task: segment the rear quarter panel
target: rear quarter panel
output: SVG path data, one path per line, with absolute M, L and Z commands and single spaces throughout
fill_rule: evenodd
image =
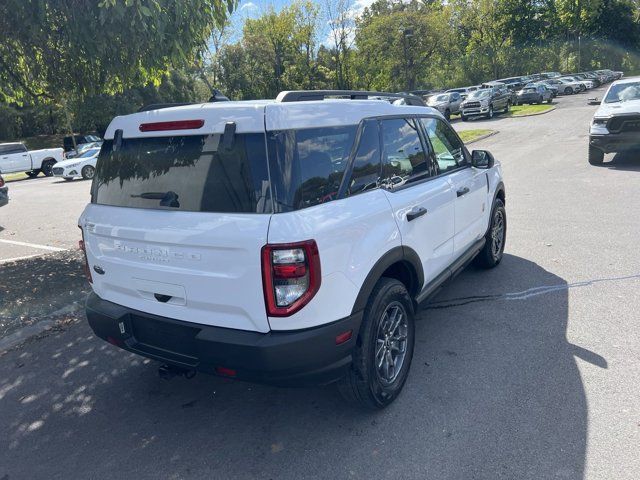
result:
M 361 287 L 366 277 L 376 262 L 387 252 L 393 248 L 401 245 L 401 239 L 388 200 L 380 189 L 289 213 L 273 214 L 270 224 L 268 238 L 269 244 L 286 243 L 314 239 L 319 248 L 322 276 L 321 287 L 310 303 L 290 317 L 269 318 L 271 330 L 289 330 L 307 328 L 339 320 L 350 315 Z

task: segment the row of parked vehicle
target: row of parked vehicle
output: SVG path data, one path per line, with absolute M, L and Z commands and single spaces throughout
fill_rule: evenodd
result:
M 24 173 L 31 178 L 35 178 L 41 173 L 46 176 L 59 176 L 67 180 L 72 180 L 76 178 L 93 179 L 97 158 L 102 142 L 100 138 L 94 135 L 75 135 L 75 142 L 70 136 L 63 139 L 63 148 L 54 148 L 34 150 L 28 150 L 27 146 L 21 142 L 4 143 L 0 144 L 0 173 L 8 174 L 15 173 Z
M 462 120 L 466 121 L 471 117 L 481 117 L 492 118 L 495 113 L 502 112 L 508 112 L 513 105 L 551 103 L 556 96 L 577 94 L 592 89 L 621 78 L 624 73 L 608 70 L 598 70 L 564 75 L 559 72 L 546 72 L 524 76 L 503 78 L 478 85 L 454 88 L 440 92 L 413 92 L 420 95 L 426 100 L 428 105 L 437 109 L 448 119 L 453 115 L 459 114 Z

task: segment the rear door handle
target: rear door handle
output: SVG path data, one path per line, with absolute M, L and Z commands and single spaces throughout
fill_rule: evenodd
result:
M 457 190 L 457 197 L 460 197 L 466 194 L 470 191 L 468 187 L 464 187 L 464 188 Z
M 427 213 L 427 209 L 422 207 L 418 208 L 415 208 L 410 211 L 406 214 L 407 221 L 411 221 L 426 214 Z

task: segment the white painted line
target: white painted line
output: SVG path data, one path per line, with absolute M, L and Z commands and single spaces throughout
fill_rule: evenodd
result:
M 60 251 L 64 251 L 68 250 L 68 249 L 43 245 L 35 244 L 24 242 L 9 240 L 0 239 L 0 242 L 10 244 L 29 247 L 59 252 Z
M 28 259 L 43 256 L 48 254 L 44 253 L 39 253 L 37 254 L 27 255 L 25 256 L 15 257 L 7 259 L 0 259 L 0 264 L 10 263 L 16 261 Z

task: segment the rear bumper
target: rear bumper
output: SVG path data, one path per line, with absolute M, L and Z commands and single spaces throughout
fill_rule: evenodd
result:
M 297 331 L 260 333 L 198 324 L 161 317 L 130 309 L 101 299 L 94 293 L 90 293 L 86 303 L 86 312 L 89 324 L 97 336 L 128 351 L 175 366 L 213 374 L 217 374 L 216 368 L 233 369 L 237 379 L 279 385 L 314 385 L 330 383 L 342 377 L 351 363 L 353 350 L 362 318 L 362 312 L 323 326 Z M 336 346 L 336 336 L 349 330 L 353 332 L 351 340 Z
M 606 135 L 589 135 L 589 141 L 590 145 L 599 149 L 606 153 L 618 152 L 636 149 L 640 149 L 640 134 L 637 132 L 621 132 L 619 133 L 613 133 Z
M 8 204 L 9 199 L 8 194 L 8 187 L 5 186 L 0 188 L 0 206 L 4 206 L 4 205 Z

